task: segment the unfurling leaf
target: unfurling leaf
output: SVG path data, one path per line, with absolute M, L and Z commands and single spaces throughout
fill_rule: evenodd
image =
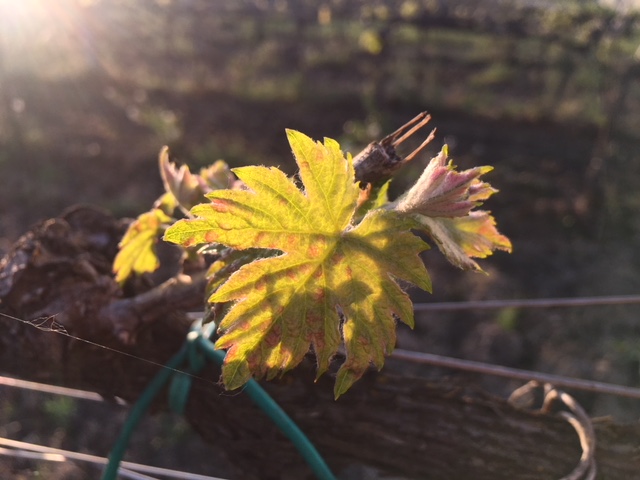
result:
M 114 260 L 113 268 L 116 281 L 121 284 L 133 273 L 145 273 L 155 271 L 159 265 L 159 261 L 156 255 L 155 246 L 166 224 L 171 221 L 170 217 L 159 208 L 156 208 L 139 216 L 129 227 L 119 245 L 120 249 Z
M 422 225 L 448 260 L 457 267 L 467 270 L 483 271 L 480 267 L 471 257 L 484 258 L 492 254 L 495 249 L 511 252 L 512 248 L 511 243 L 508 238 L 497 231 L 494 218 L 487 211 L 473 211 L 468 216 L 453 218 L 431 218 L 417 214 L 416 218 Z
M 487 212 L 472 210 L 498 191 L 478 178 L 493 169 L 489 166 L 477 167 L 460 172 L 456 171 L 451 161 L 447 162 L 448 150 L 446 144 L 439 154 L 433 158 L 419 179 L 410 190 L 389 207 L 395 211 L 416 219 L 426 233 L 431 237 L 448 260 L 457 267 L 467 270 L 483 271 L 471 257 L 484 258 L 490 255 L 497 249 L 511 252 L 511 244 L 508 238 L 498 233 L 494 218 Z
M 459 217 L 467 215 L 473 208 L 497 191 L 487 184 L 478 180 L 480 176 L 492 170 L 490 166 L 477 167 L 458 173 L 451 162 L 447 163 L 447 146 L 445 145 L 439 154 L 431 160 L 424 172 L 411 189 L 396 202 L 394 209 L 399 212 L 409 214 L 417 213 L 429 217 Z
M 183 165 L 178 168 L 169 160 L 169 148 L 164 146 L 159 155 L 159 166 L 161 175 L 166 192 L 171 193 L 182 208 L 188 210 L 194 205 L 201 202 L 205 191 L 202 187 L 202 183 L 197 176 L 191 173 L 187 165 Z
M 371 363 L 380 368 L 395 344 L 395 316 L 412 327 L 413 313 L 411 301 L 396 282 L 400 279 L 430 291 L 430 279 L 418 253 L 429 247 L 409 230 L 415 226 L 414 220 L 392 211 L 372 210 L 356 225 L 354 219 L 359 193 L 350 156 L 346 159 L 335 140 L 316 142 L 299 132 L 287 131 L 288 137 L 297 163 L 304 192 L 278 168 L 244 167 L 233 170 L 249 190 L 217 190 L 206 195 L 212 203 L 195 206 L 190 213 L 197 218 L 181 220 L 167 230 L 165 240 L 187 246 L 205 243 L 219 243 L 235 249 L 260 248 L 274 250 L 279 255 L 254 261 L 241 267 L 210 297 L 210 302 L 236 302 L 218 326 L 222 334 L 215 347 L 227 350 L 222 379 L 228 389 L 240 387 L 253 376 L 270 378 L 297 365 L 312 346 L 318 362 L 318 376 L 325 372 L 341 344 L 345 345 L 346 359 L 338 371 L 334 392 L 336 397 L 342 394 L 364 373 Z
M 193 174 L 185 164 L 178 168 L 169 160 L 169 150 L 166 146 L 161 149 L 159 157 L 159 167 L 165 190 L 173 195 L 179 205 L 185 212 L 204 200 L 204 195 L 212 190 L 230 188 L 234 179 L 227 164 L 220 160 L 208 167 L 201 169 L 200 174 Z

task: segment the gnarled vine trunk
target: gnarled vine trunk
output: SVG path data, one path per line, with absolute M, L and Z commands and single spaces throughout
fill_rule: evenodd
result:
M 111 276 L 111 263 L 125 225 L 102 211 L 84 207 L 67 212 L 62 217 L 44 222 L 22 237 L 0 264 L 0 312 L 31 323 L 0 317 L 0 370 L 20 377 L 97 391 L 106 397 L 118 396 L 133 403 L 159 367 L 180 349 L 192 321 L 184 312 L 200 303 L 202 282 L 199 276 L 173 278 L 158 286 L 140 283 L 123 292 Z M 314 364 L 307 362 L 277 381 L 263 384 L 268 391 L 307 434 L 336 472 L 351 464 L 365 464 L 399 477 L 446 479 L 526 479 L 559 478 L 573 470 L 581 454 L 576 433 L 569 424 L 553 415 L 520 411 L 504 401 L 475 391 L 398 374 L 370 373 L 337 401 L 333 400 L 330 374 L 313 383 Z M 193 382 L 185 415 L 204 439 L 223 446 L 230 465 L 235 467 L 237 478 L 258 479 L 312 478 L 311 473 L 291 444 L 243 393 L 225 394 L 217 382 L 220 373 L 210 365 Z M 640 426 L 596 423 L 598 469 L 603 478 L 638 479 L 640 459 L 635 452 Z M 167 408 L 164 396 L 155 405 L 156 410 Z

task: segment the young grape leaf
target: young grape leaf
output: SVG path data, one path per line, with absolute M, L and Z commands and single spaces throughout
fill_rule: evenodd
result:
M 188 210 L 194 205 L 200 202 L 205 192 L 201 181 L 198 176 L 191 173 L 187 165 L 183 165 L 178 168 L 169 160 L 169 148 L 165 145 L 161 150 L 159 156 L 159 167 L 165 191 L 171 193 L 182 208 Z
M 483 258 L 490 256 L 495 249 L 511 252 L 512 246 L 508 238 L 497 231 L 494 218 L 485 211 L 472 211 L 468 216 L 453 218 L 432 218 L 416 214 L 416 219 L 421 223 L 426 231 L 433 239 L 447 259 L 453 264 L 462 269 L 482 272 L 481 267 L 470 257 Z
M 433 158 L 419 179 L 410 190 L 389 207 L 397 212 L 412 217 L 418 221 L 426 233 L 433 239 L 447 259 L 457 267 L 467 270 L 483 271 L 471 257 L 484 258 L 497 249 L 511 252 L 511 242 L 497 231 L 494 218 L 487 212 L 472 210 L 497 191 L 487 183 L 480 181 L 479 177 L 493 169 L 489 166 L 477 167 L 460 172 L 456 171 L 451 161 L 447 162 L 448 158 L 448 150 L 446 144 L 437 156 Z
M 334 393 L 336 397 L 343 393 L 364 373 L 371 363 L 380 368 L 395 344 L 395 315 L 408 325 L 413 326 L 413 311 L 410 299 L 396 282 L 402 279 L 429 291 L 431 287 L 429 276 L 418 254 L 429 246 L 409 231 L 416 225 L 414 220 L 392 211 L 371 210 L 358 225 L 353 223 L 359 193 L 350 156 L 346 159 L 335 140 L 316 142 L 301 133 L 289 130 L 287 135 L 297 163 L 304 192 L 278 168 L 245 167 L 233 169 L 248 190 L 217 190 L 206 195 L 212 203 L 195 206 L 190 213 L 197 218 L 181 220 L 167 230 L 165 240 L 187 246 L 214 242 L 237 249 L 264 248 L 282 252 L 277 256 L 261 259 L 240 267 L 210 298 L 210 302 L 236 302 L 218 326 L 222 334 L 215 347 L 228 350 L 222 372 L 225 386 L 230 389 L 239 388 L 253 376 L 270 378 L 297 365 L 312 346 L 318 362 L 318 377 L 327 370 L 331 359 L 344 341 L 346 359 L 338 371 Z
M 478 180 L 480 176 L 492 170 L 490 166 L 475 167 L 458 173 L 450 160 L 447 164 L 448 150 L 446 144 L 437 156 L 432 159 L 421 176 L 411 189 L 395 202 L 394 210 L 403 213 L 417 213 L 429 217 L 459 217 L 467 215 L 474 208 L 497 191 L 487 184 Z
M 186 212 L 194 205 L 203 200 L 205 193 L 217 189 L 231 187 L 234 181 L 233 175 L 225 162 L 219 160 L 210 166 L 201 170 L 199 175 L 192 174 L 186 165 L 179 168 L 169 161 L 169 150 L 166 146 L 161 149 L 159 157 L 159 166 L 166 192 L 156 200 L 151 210 L 139 216 L 131 225 L 119 245 L 120 249 L 114 260 L 113 269 L 118 283 L 123 284 L 132 273 L 145 273 L 155 271 L 159 266 L 159 261 L 155 252 L 155 247 L 158 237 L 171 220 L 175 210 L 179 208 Z
M 113 268 L 117 282 L 123 284 L 132 273 L 143 273 L 155 271 L 160 264 L 155 252 L 155 247 L 164 225 L 172 220 L 161 208 L 156 208 L 141 215 L 131 223 L 119 245 L 120 249 L 114 260 Z
M 178 203 L 174 195 L 170 192 L 166 192 L 156 200 L 153 205 L 153 209 L 160 209 L 164 213 L 169 216 L 173 215 L 176 208 L 178 208 Z
M 166 146 L 161 149 L 159 156 L 159 167 L 165 190 L 173 195 L 179 205 L 185 212 L 202 201 L 205 194 L 216 189 L 230 188 L 234 179 L 227 164 L 219 159 L 207 168 L 202 168 L 199 174 L 191 173 L 187 165 L 178 167 L 169 160 L 169 150 Z

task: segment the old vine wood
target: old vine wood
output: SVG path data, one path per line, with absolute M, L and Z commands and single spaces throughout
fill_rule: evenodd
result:
M 330 374 L 313 383 L 314 365 L 309 361 L 280 379 L 263 385 L 311 438 L 336 472 L 352 464 L 370 465 L 393 475 L 409 478 L 434 478 L 521 479 L 560 478 L 571 471 L 581 455 L 575 431 L 566 423 L 551 414 L 537 414 L 516 409 L 503 400 L 444 382 L 436 384 L 396 373 L 370 373 L 337 402 L 333 400 Z M 134 284 L 124 298 L 111 273 L 111 263 L 125 224 L 100 210 L 80 206 L 39 225 L 19 239 L 0 264 L 0 312 L 25 320 L 53 319 L 69 334 L 162 364 L 179 349 L 191 323 L 184 312 L 199 306 L 202 282 L 197 276 L 174 278 L 170 267 L 157 274 L 153 284 Z M 23 378 L 94 390 L 108 398 L 117 396 L 133 402 L 159 367 L 149 363 L 8 318 L 1 318 L 0 359 L 3 371 Z M 291 445 L 243 394 L 227 395 L 215 381 L 220 374 L 211 366 L 193 386 L 185 415 L 205 440 L 223 449 L 238 478 L 312 478 L 310 473 Z M 617 425 L 608 421 L 595 423 L 598 438 L 597 461 L 601 478 L 636 479 L 640 461 L 634 450 L 640 425 Z M 165 400 L 158 400 L 156 410 L 166 409 Z

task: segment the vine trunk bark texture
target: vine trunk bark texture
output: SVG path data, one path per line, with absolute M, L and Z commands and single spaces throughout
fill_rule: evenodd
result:
M 180 349 L 191 323 L 185 312 L 191 308 L 202 308 L 202 281 L 198 275 L 176 277 L 171 268 L 147 283 L 141 281 L 122 290 L 112 279 L 111 263 L 125 224 L 102 211 L 82 206 L 41 224 L 20 238 L 0 263 L 0 312 L 10 316 L 0 318 L 0 367 L 3 372 L 27 379 L 93 390 L 108 398 L 117 396 L 133 403 L 160 367 L 135 357 L 162 364 Z M 398 478 L 443 479 L 558 479 L 570 473 L 580 458 L 580 445 L 574 428 L 552 413 L 536 413 L 516 409 L 504 400 L 467 389 L 398 374 L 371 373 L 337 401 L 333 401 L 331 374 L 314 383 L 314 366 L 311 361 L 264 387 L 301 427 L 337 473 L 350 465 L 367 465 Z M 223 451 L 240 479 L 297 479 L 313 477 L 291 444 L 242 393 L 225 393 L 218 383 L 219 371 L 209 365 L 193 383 L 185 414 L 204 439 Z M 595 427 L 598 440 L 596 457 L 600 478 L 638 479 L 640 460 L 637 450 L 640 426 L 598 422 Z M 168 408 L 165 396 L 156 402 L 155 410 Z

